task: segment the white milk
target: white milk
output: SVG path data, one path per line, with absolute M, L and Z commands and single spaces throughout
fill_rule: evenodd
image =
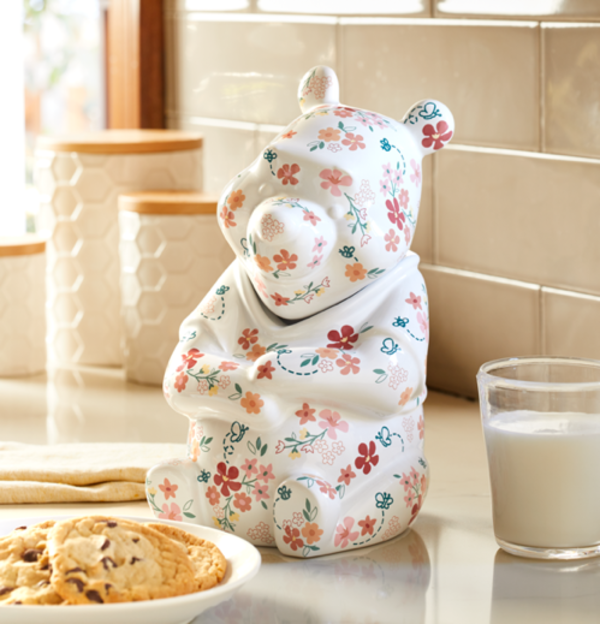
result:
M 498 538 L 519 545 L 535 547 L 585 547 L 600 543 L 600 416 L 577 413 L 539 413 L 524 411 L 501 413 L 483 424 L 489 461 L 493 503 L 494 532 Z

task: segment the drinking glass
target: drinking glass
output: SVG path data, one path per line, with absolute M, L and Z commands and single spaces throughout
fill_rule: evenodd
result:
M 511 554 L 542 559 L 576 559 L 600 555 L 600 362 L 587 359 L 543 356 L 508 358 L 485 363 L 477 375 L 482 421 L 487 451 L 492 497 L 494 533 L 500 547 Z

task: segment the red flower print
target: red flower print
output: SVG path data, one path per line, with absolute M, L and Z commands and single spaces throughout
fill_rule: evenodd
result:
M 449 141 L 452 136 L 452 131 L 448 131 L 449 125 L 443 120 L 437 123 L 436 129 L 430 124 L 428 124 L 423 127 L 423 134 L 427 137 L 422 140 L 423 147 L 428 148 L 432 146 L 434 150 L 438 150 L 443 147 L 443 143 Z
M 354 151 L 358 149 L 364 149 L 365 147 L 364 138 L 360 135 L 354 135 L 354 133 L 347 132 L 345 136 L 346 137 L 342 140 L 342 144 L 348 146 L 350 151 Z
M 174 386 L 180 394 L 185 388 L 187 383 L 187 376 L 184 372 L 180 372 L 177 376 L 174 382 Z
M 239 364 L 233 362 L 227 361 L 222 361 L 220 365 L 220 370 L 226 372 L 224 371 L 236 370 L 239 366 Z
M 334 545 L 337 547 L 345 548 L 349 542 L 355 541 L 359 536 L 359 531 L 351 532 L 355 521 L 350 517 L 346 517 L 343 522 L 336 527 L 336 533 L 334 539 Z
M 216 486 L 209 486 L 205 495 L 208 500 L 211 506 L 217 505 L 220 501 L 220 494 Z
M 272 375 L 271 373 L 275 371 L 275 367 L 271 366 L 271 359 L 264 364 L 258 367 L 258 374 L 257 379 L 261 379 L 266 377 L 267 379 L 272 380 Z
M 247 458 L 241 468 L 246 474 L 246 476 L 249 480 L 253 474 L 257 474 L 258 470 L 256 466 L 258 460 L 255 458 L 251 460 Z
M 289 130 L 289 131 L 285 133 L 280 137 L 283 139 L 290 139 L 298 132 L 292 131 L 294 130 Z
M 291 549 L 295 551 L 304 546 L 304 542 L 300 537 L 300 532 L 297 528 L 293 528 L 289 525 L 285 527 L 285 534 L 283 537 L 284 542 L 290 545 Z
M 349 428 L 348 422 L 341 420 L 340 414 L 334 411 L 327 409 L 320 411 L 319 415 L 322 420 L 317 424 L 323 429 L 327 429 L 327 433 L 328 437 L 335 440 L 337 436 L 336 430 L 338 429 L 343 432 L 347 432 Z
M 365 519 L 358 522 L 358 524 L 361 528 L 361 536 L 368 534 L 373 536 L 373 531 L 374 527 L 377 522 L 377 519 L 371 519 L 368 514 Z
M 252 500 L 248 495 L 242 492 L 234 494 L 234 500 L 233 505 L 242 512 L 251 510 L 251 504 Z
M 287 185 L 289 182 L 291 185 L 295 185 L 298 183 L 298 179 L 293 176 L 300 171 L 300 167 L 296 164 L 289 165 L 285 164 L 277 171 L 277 177 L 281 180 L 283 185 Z
M 248 391 L 245 397 L 240 400 L 241 406 L 245 408 L 248 414 L 257 414 L 261 412 L 260 408 L 264 405 L 264 401 L 260 398 L 260 394 L 254 394 Z
M 247 350 L 249 349 L 251 344 L 255 344 L 258 340 L 258 329 L 252 329 L 248 328 L 242 331 L 242 335 L 238 340 L 238 344 L 242 346 L 242 349 Z
M 342 118 L 352 117 L 355 110 L 355 109 L 348 107 L 339 107 L 334 111 L 334 115 L 339 117 Z
M 389 253 L 389 251 L 396 252 L 398 248 L 397 246 L 400 240 L 398 236 L 393 229 L 390 229 L 388 233 L 384 235 L 384 239 L 386 242 L 385 248 Z
M 339 332 L 336 330 L 330 330 L 326 337 L 332 342 L 326 346 L 331 349 L 336 349 L 349 350 L 353 349 L 353 344 L 358 340 L 359 334 L 355 332 L 352 326 L 344 325 Z
M 271 295 L 271 298 L 274 299 L 276 307 L 277 306 L 287 306 L 289 301 L 289 298 L 284 297 L 278 293 L 277 292 L 273 295 Z
M 321 187 L 326 190 L 329 189 L 332 195 L 336 197 L 341 197 L 342 191 L 339 187 L 342 186 L 350 186 L 352 183 L 352 179 L 350 175 L 345 175 L 334 167 L 334 169 L 325 169 L 320 172 L 319 177 L 325 181 L 321 182 Z
M 316 226 L 317 222 L 321 221 L 321 218 L 317 216 L 312 211 L 308 211 L 304 213 L 303 221 L 308 221 L 312 224 L 310 225 Z
M 379 456 L 375 455 L 376 449 L 375 441 L 370 441 L 368 447 L 366 443 L 361 443 L 358 448 L 359 456 L 355 460 L 355 467 L 360 470 L 362 469 L 365 475 L 370 473 L 372 465 L 375 466 L 379 463 Z
M 283 271 L 287 269 L 292 270 L 296 268 L 296 263 L 299 257 L 295 254 L 290 254 L 287 250 L 281 249 L 279 254 L 275 254 L 273 257 L 274 262 L 277 263 L 278 269 Z
M 181 364 L 177 367 L 177 371 L 181 371 L 185 369 L 193 368 L 198 360 L 205 355 L 198 350 L 199 349 L 193 348 L 185 354 L 181 354 L 181 358 L 182 360 Z
M 400 206 L 397 198 L 393 198 L 392 200 L 386 200 L 386 206 L 389 212 L 387 216 L 391 223 L 396 224 L 399 230 L 403 230 L 403 223 L 405 222 L 405 218 L 404 214 L 400 210 Z
M 271 479 L 276 479 L 272 471 L 272 463 L 267 466 L 261 465 L 258 471 L 258 477 L 256 478 L 263 480 L 266 484 Z
M 224 206 L 219 214 L 220 217 L 223 221 L 225 228 L 235 227 L 237 225 L 235 221 L 235 215 L 233 211 L 228 210 L 228 206 Z
M 362 361 L 358 358 L 354 358 L 349 354 L 342 354 L 341 358 L 336 360 L 336 363 L 341 369 L 340 373 L 343 375 L 354 374 L 358 374 L 360 370 L 358 364 Z
M 303 425 L 310 421 L 316 421 L 314 415 L 316 411 L 315 409 L 311 409 L 308 403 L 303 403 L 302 409 L 295 412 L 295 413 L 300 419 L 300 425 Z
M 163 493 L 165 497 L 165 500 L 167 500 L 171 497 L 175 498 L 176 496 L 175 492 L 176 492 L 179 486 L 175 484 L 171 484 L 169 480 L 166 477 L 163 484 L 159 484 L 159 488 Z
M 230 495 L 230 490 L 235 492 L 239 491 L 242 485 L 240 481 L 236 481 L 239 475 L 239 471 L 237 467 L 233 466 L 229 467 L 224 462 L 220 462 L 217 466 L 217 474 L 215 474 L 213 478 L 216 485 L 220 487 L 221 494 L 226 497 Z
M 356 473 L 354 473 L 350 463 L 345 469 L 341 469 L 340 474 L 338 478 L 338 483 L 343 483 L 348 486 L 352 479 L 356 477 Z
M 409 194 L 407 190 L 403 188 L 400 192 L 399 198 L 399 202 L 401 206 L 405 209 L 407 208 L 409 199 Z
M 413 506 L 411 512 L 411 518 L 408 523 L 409 525 L 414 521 L 420 510 L 423 502 L 423 497 L 419 494 L 416 502 Z
M 416 295 L 411 291 L 409 297 L 404 301 L 407 303 L 411 305 L 412 305 L 415 310 L 417 309 L 421 310 L 421 297 Z
M 301 533 L 306 540 L 308 545 L 310 545 L 319 541 L 324 531 L 320 529 L 318 525 L 314 523 L 307 522 L 302 529 Z
M 162 507 L 162 513 L 158 514 L 158 518 L 167 519 L 177 521 L 182 521 L 181 509 L 177 504 L 173 502 L 169 509 L 168 503 L 165 503 Z
M 427 316 L 418 311 L 417 316 L 417 320 L 419 324 L 421 330 L 425 336 L 425 338 L 428 342 L 429 336 L 429 327 L 428 322 L 426 317 Z

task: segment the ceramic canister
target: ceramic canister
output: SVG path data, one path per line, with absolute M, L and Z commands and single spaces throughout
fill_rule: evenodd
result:
M 122 308 L 125 343 L 125 366 L 128 379 L 142 383 L 161 384 L 169 359 L 178 340 L 179 327 L 184 318 L 194 309 L 234 258 L 234 254 L 219 230 L 216 216 L 217 198 L 194 192 L 173 192 L 165 191 L 124 194 L 119 197 L 119 210 Z
M 151 189 L 175 189 L 200 190 L 202 186 L 202 138 L 200 134 L 165 130 L 108 130 L 72 137 L 39 137 L 36 153 L 35 178 L 40 197 L 39 231 L 48 235 L 47 264 L 48 308 L 48 342 L 50 359 L 62 364 L 122 365 L 123 359 L 120 313 L 117 200 L 119 193 Z
M 46 242 L 37 237 L 29 236 L 9 238 L 0 238 L 0 376 L 27 375 L 43 371 L 46 366 L 46 353 L 45 282 Z

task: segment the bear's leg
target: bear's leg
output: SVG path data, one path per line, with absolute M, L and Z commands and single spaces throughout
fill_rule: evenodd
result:
M 273 506 L 273 514 L 275 538 L 278 549 L 284 554 L 295 557 L 310 557 L 326 554 L 333 551 L 333 538 L 337 519 L 340 512 L 340 500 L 337 490 L 319 477 L 314 475 L 301 475 L 295 477 L 291 477 L 279 484 Z
M 173 459 L 154 466 L 148 471 L 146 481 L 146 492 L 149 504 L 154 514 L 158 518 L 189 522 L 199 524 L 207 524 L 210 519 L 206 511 L 206 506 L 203 502 L 203 491 L 201 486 L 202 472 L 196 463 L 189 459 L 181 460 Z

